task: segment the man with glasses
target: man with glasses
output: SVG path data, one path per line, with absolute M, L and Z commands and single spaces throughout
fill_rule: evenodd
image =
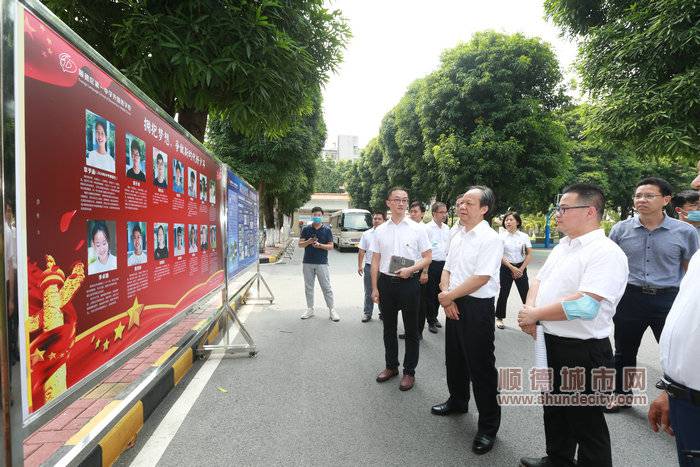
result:
M 606 236 L 600 224 L 605 203 L 604 195 L 597 186 L 580 183 L 566 188 L 556 211 L 557 229 L 566 235 L 552 251 L 530 287 L 526 302 L 518 316 L 518 323 L 523 331 L 537 338 L 536 326 L 538 322 L 542 325 L 552 393 L 584 394 L 583 399 L 593 392 L 593 370 L 608 366 L 612 358 L 612 351 L 609 339 L 615 307 L 624 291 L 628 273 L 627 260 L 620 248 Z M 612 466 L 610 436 L 601 405 L 557 405 L 544 403 L 543 410 L 547 457 L 540 458 L 521 458 L 521 465 L 527 467 L 573 466 Z M 567 388 L 570 378 L 565 376 L 568 370 L 583 368 L 582 384 Z
M 616 386 L 614 393 L 632 395 L 625 381 L 625 368 L 636 368 L 636 357 L 644 332 L 650 326 L 657 342 L 660 338 L 667 315 L 678 292 L 678 286 L 699 243 L 696 230 L 689 224 L 667 216 L 664 211 L 671 199 L 671 186 L 667 181 L 656 177 L 642 179 L 637 185 L 633 199 L 638 215 L 615 224 L 610 233 L 610 239 L 619 245 L 627 256 L 629 265 L 629 275 L 625 292 L 617 308 L 614 320 Z M 629 408 L 629 404 L 612 403 L 606 409 L 606 413 L 616 413 L 622 408 Z
M 408 194 L 403 188 L 395 187 L 388 191 L 386 203 L 391 212 L 391 219 L 376 228 L 370 249 L 373 253 L 371 271 L 373 301 L 379 305 L 383 318 L 383 336 L 385 351 L 385 369 L 378 374 L 376 381 L 382 383 L 398 375 L 398 350 L 397 327 L 398 311 L 401 310 L 405 333 L 405 353 L 403 365 L 403 376 L 400 383 L 399 389 L 403 391 L 411 390 L 415 382 L 415 370 L 419 357 L 418 320 L 419 282 L 419 273 L 431 262 L 431 249 L 425 230 L 405 216 L 406 207 L 408 203 Z
M 438 333 L 438 328 L 442 327 L 438 319 L 439 302 L 438 295 L 440 292 L 439 285 L 446 258 L 447 250 L 450 240 L 450 229 L 445 223 L 447 216 L 447 206 L 441 202 L 436 202 L 431 207 L 432 221 L 428 223 L 426 228 L 432 251 L 432 260 L 428 269 L 428 292 L 427 307 L 425 319 L 419 322 L 419 331 L 422 332 L 426 319 L 428 324 L 428 330 L 432 333 Z

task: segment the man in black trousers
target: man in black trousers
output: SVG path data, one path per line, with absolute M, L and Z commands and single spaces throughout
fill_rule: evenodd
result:
M 445 415 L 456 412 L 467 412 L 469 399 L 469 385 L 472 385 L 479 413 L 478 430 L 472 444 L 472 450 L 477 454 L 485 454 L 492 449 L 500 424 L 501 410 L 497 400 L 498 395 L 494 348 L 494 298 L 498 291 L 498 280 L 503 248 L 502 240 L 485 219 L 491 219 L 495 201 L 493 190 L 483 186 L 472 186 L 464 195 L 458 211 L 462 225 L 452 239 L 440 282 L 441 292 L 438 297 L 447 317 L 445 329 L 445 346 L 448 388 L 450 396 L 446 402 L 433 406 L 431 412 L 437 415 Z

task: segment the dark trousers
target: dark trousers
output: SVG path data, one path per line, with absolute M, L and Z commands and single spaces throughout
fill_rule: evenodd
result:
M 506 316 L 507 303 L 513 281 L 515 283 L 522 302 L 525 303 L 529 289 L 529 282 L 527 274 L 527 269 L 524 270 L 523 276 L 517 279 L 513 278 L 511 270 L 504 265 L 501 265 L 500 272 L 500 290 L 496 307 L 496 317 L 503 320 Z M 523 263 L 513 263 L 513 266 L 520 267 Z
M 647 328 L 650 326 L 657 342 L 659 341 L 667 315 L 677 294 L 677 290 L 655 295 L 643 294 L 640 288 L 628 285 L 615 313 L 613 320 L 615 325 L 614 335 L 615 341 L 615 353 L 614 358 L 616 373 L 616 387 L 615 392 L 621 394 L 628 394 L 632 391 L 625 390 L 623 385 L 624 367 L 636 367 L 636 360 L 639 347 L 643 336 Z
M 669 397 L 670 410 L 669 411 L 671 426 L 674 432 L 676 441 L 679 461 L 679 465 L 683 467 L 700 467 L 700 429 L 700 406 L 694 404 L 687 400 L 681 400 Z
M 574 466 L 574 457 L 578 445 L 578 466 L 612 466 L 610 437 L 602 406 L 557 406 L 543 405 L 547 455 L 556 466 Z M 553 371 L 553 393 L 561 393 L 561 368 L 566 367 L 570 368 L 581 367 L 585 368 L 586 393 L 591 393 L 591 369 L 603 366 L 608 366 L 613 356 L 609 339 L 590 339 L 586 340 L 560 337 L 545 333 L 548 365 Z
M 495 437 L 500 425 L 501 409 L 497 401 L 498 389 L 498 377 L 495 365 L 493 316 L 494 310 L 494 298 L 483 299 L 466 296 L 455 300 L 460 314 L 458 320 L 447 319 L 445 327 L 445 345 L 447 376 L 447 383 L 451 401 L 460 405 L 467 405 L 470 397 L 469 386 L 471 381 L 479 415 L 478 424 L 478 432 Z
M 417 331 L 419 336 L 421 336 L 424 329 L 427 315 L 429 295 L 429 283 L 421 284 L 419 282 L 419 301 L 418 305 L 417 326 Z
M 385 360 L 387 368 L 399 368 L 398 353 L 397 321 L 399 309 L 401 310 L 405 333 L 405 353 L 403 367 L 403 374 L 414 375 L 419 357 L 419 346 L 417 325 L 418 321 L 419 284 L 417 276 L 406 279 L 380 274 L 378 281 L 378 286 L 380 302 L 380 309 L 383 316 L 383 335 L 385 350 Z
M 426 285 L 426 292 L 424 313 L 419 315 L 419 334 L 422 334 L 426 320 L 429 325 L 438 322 L 438 314 L 439 306 L 438 295 L 440 292 L 439 285 L 443 268 L 444 268 L 445 261 L 431 261 L 428 272 L 428 281 Z

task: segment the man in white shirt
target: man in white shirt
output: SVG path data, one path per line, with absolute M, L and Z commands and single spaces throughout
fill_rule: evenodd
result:
M 459 213 L 463 227 L 453 237 L 441 277 L 439 300 L 446 313 L 445 342 L 447 381 L 450 396 L 446 402 L 433 406 L 430 411 L 436 415 L 447 415 L 451 413 L 468 411 L 470 382 L 474 393 L 479 414 L 478 429 L 472 444 L 472 451 L 478 454 L 485 454 L 492 449 L 500 425 L 501 411 L 497 399 L 497 371 L 495 366 L 494 325 L 493 327 L 495 297 L 499 290 L 498 280 L 503 248 L 503 242 L 485 219 L 491 219 L 496 197 L 490 188 L 483 186 L 473 186 L 463 195 Z
M 418 322 L 417 315 L 418 311 L 419 289 L 418 273 L 431 262 L 431 251 L 426 232 L 411 220 L 404 216 L 409 196 L 404 189 L 395 187 L 388 190 L 386 204 L 391 212 L 391 218 L 376 229 L 370 249 L 373 251 L 371 271 L 373 301 L 379 304 L 383 317 L 383 335 L 385 350 L 385 368 L 376 378 L 377 382 L 384 382 L 398 375 L 398 352 L 397 325 L 398 311 L 401 310 L 405 333 L 405 353 L 403 365 L 403 375 L 399 388 L 403 391 L 411 389 L 415 382 L 415 371 L 419 356 Z
M 428 273 L 429 265 L 426 265 L 420 273 L 419 277 L 420 293 L 418 308 L 418 336 L 419 340 L 423 339 L 422 333 L 424 325 L 428 304 L 428 290 L 427 286 L 428 280 Z M 409 210 L 409 218 L 427 232 L 427 225 L 423 221 L 425 214 L 425 208 L 422 203 L 418 201 L 415 201 L 411 203 Z M 405 334 L 399 334 L 399 339 L 405 339 Z
M 526 303 L 517 318 L 522 331 L 535 336 L 537 321 L 543 325 L 548 367 L 552 370 L 551 379 L 553 393 L 558 394 L 573 388 L 567 388 L 562 373 L 577 368 L 584 368 L 583 382 L 570 393 L 593 394 L 593 369 L 610 366 L 612 359 L 612 351 L 609 339 L 616 307 L 625 290 L 628 273 L 627 258 L 619 246 L 606 237 L 600 225 L 605 203 L 604 195 L 598 187 L 581 183 L 566 188 L 556 211 L 558 229 L 566 235 L 552 251 L 530 288 Z M 576 465 L 574 458 L 578 449 L 578 465 L 612 466 L 610 438 L 602 406 L 553 406 L 543 405 L 547 458 L 521 458 L 521 466 L 545 466 Z M 605 392 L 605 388 L 596 387 L 596 392 Z
M 700 332 L 700 287 L 700 250 L 692 257 L 676 298 L 669 313 L 660 339 L 661 365 L 665 376 L 656 386 L 665 390 L 650 406 L 648 415 L 649 423 L 656 433 L 660 428 L 675 437 L 679 461 L 682 466 L 696 466 L 700 460 L 700 380 Z M 693 188 L 700 190 L 700 159 L 697 166 L 698 175 L 692 182 Z
M 372 317 L 374 305 L 371 295 L 372 291 L 371 274 L 371 265 L 372 253 L 370 247 L 374 234 L 376 228 L 385 222 L 386 218 L 385 212 L 379 210 L 372 213 L 372 223 L 373 227 L 363 233 L 358 248 L 358 274 L 363 277 L 364 289 L 364 305 L 362 322 L 369 322 Z M 378 316 L 382 319 L 381 310 Z
M 442 327 L 438 319 L 438 314 L 439 306 L 438 295 L 440 292 L 439 285 L 447 254 L 447 250 L 450 240 L 450 229 L 445 223 L 447 215 L 447 206 L 441 202 L 436 202 L 431 207 L 432 221 L 427 224 L 426 228 L 432 251 L 432 259 L 428 271 L 428 288 L 427 307 L 425 319 L 419 322 L 419 332 L 422 332 L 426 319 L 428 324 L 428 330 L 432 333 L 438 333 L 438 328 Z
M 457 215 L 457 219 L 450 228 L 449 233 L 449 237 L 446 248 L 446 251 L 449 252 L 449 248 L 452 240 L 461 227 L 463 227 L 461 219 L 459 219 L 459 211 L 462 201 L 463 193 L 457 196 L 455 203 L 455 214 Z

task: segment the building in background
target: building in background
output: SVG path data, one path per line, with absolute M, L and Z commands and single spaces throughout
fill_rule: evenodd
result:
M 338 135 L 337 152 L 338 156 L 336 160 L 354 160 L 360 158 L 359 138 L 358 136 L 350 135 Z
M 323 223 L 328 224 L 330 215 L 339 210 L 350 208 L 350 196 L 346 193 L 313 193 L 310 200 L 294 212 L 291 225 L 293 235 L 299 235 L 299 220 L 305 224 L 311 222 L 311 209 L 316 206 L 320 206 L 324 210 Z
M 338 150 L 336 149 L 331 149 L 325 148 L 327 149 L 322 149 L 321 154 L 322 157 L 326 159 L 335 160 L 333 161 L 338 161 Z

